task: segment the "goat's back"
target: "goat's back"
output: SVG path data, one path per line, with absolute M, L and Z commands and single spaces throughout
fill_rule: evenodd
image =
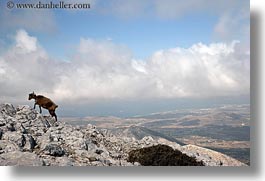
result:
M 36 98 L 36 100 L 37 104 L 38 104 L 42 107 L 46 109 L 53 110 L 54 110 L 59 106 L 57 105 L 53 102 L 53 101 L 48 98 L 41 95 L 37 95 Z

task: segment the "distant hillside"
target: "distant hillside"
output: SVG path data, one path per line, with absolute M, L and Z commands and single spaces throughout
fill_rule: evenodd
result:
M 150 136 L 154 139 L 157 139 L 162 138 L 168 140 L 172 142 L 174 142 L 180 145 L 184 145 L 185 144 L 180 141 L 179 141 L 176 139 L 161 133 L 156 131 L 151 130 L 145 127 L 139 126 L 132 126 L 128 127 L 125 127 L 113 129 L 111 131 L 114 135 L 118 136 L 133 137 L 136 139 L 140 140 L 144 138 L 145 137 Z
M 120 136 L 116 136 L 108 130 L 101 130 L 90 124 L 83 126 L 74 126 L 66 124 L 59 119 L 59 123 L 49 116 L 43 116 L 35 110 L 26 105 L 15 107 L 11 104 L 0 104 L 0 165 L 11 166 L 104 166 L 135 166 L 144 165 L 151 155 L 146 154 L 146 150 L 152 150 L 152 160 L 147 165 L 176 165 L 180 166 L 189 165 L 222 166 L 247 166 L 239 161 L 228 156 L 212 150 L 192 145 L 188 145 L 182 146 L 174 142 L 165 139 L 155 132 L 139 127 L 128 129 L 128 135 L 137 135 L 140 137 L 148 133 L 161 138 L 155 139 L 151 136 L 146 136 L 139 140 L 132 137 Z M 165 150 L 170 150 L 171 157 L 177 154 L 178 158 L 172 160 L 167 158 Z M 143 150 L 141 148 L 148 148 Z

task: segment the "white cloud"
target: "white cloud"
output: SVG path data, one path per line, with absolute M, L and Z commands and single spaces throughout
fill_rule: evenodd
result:
M 16 44 L 6 53 L 0 57 L 0 99 L 8 101 L 17 100 L 25 100 L 28 93 L 34 90 L 38 93 L 44 94 L 52 98 L 58 102 L 87 102 L 114 99 L 134 99 L 157 98 L 210 97 L 242 95 L 249 94 L 250 83 L 249 56 L 249 50 L 242 48 L 241 43 L 235 41 L 231 43 L 215 43 L 208 45 L 200 43 L 194 45 L 189 48 L 175 48 L 157 51 L 148 60 L 135 60 L 128 49 L 123 45 L 118 45 L 106 40 L 97 40 L 81 38 L 79 46 L 75 54 L 69 62 L 60 61 L 56 61 L 50 57 L 41 47 L 35 37 L 31 37 L 23 30 L 18 30 L 16 37 Z
M 169 97 L 198 97 L 221 96 L 247 94 L 249 90 L 249 56 L 244 52 L 236 52 L 236 42 L 232 42 L 231 44 L 216 43 L 216 44 L 205 45 L 200 43 L 195 45 L 187 49 L 179 48 L 175 48 L 158 52 L 154 54 L 149 65 L 152 71 L 154 77 L 156 77 L 160 94 Z
M 28 53 L 32 52 L 37 50 L 37 39 L 34 37 L 30 37 L 27 32 L 23 30 L 19 30 L 17 33 L 16 38 L 16 47 L 27 52 Z
M 135 60 L 133 59 L 131 63 L 132 68 L 133 68 L 137 71 L 145 74 L 149 74 L 148 73 L 146 69 L 146 62 L 144 62 L 140 60 Z
M 132 56 L 130 51 L 126 46 L 122 45 L 116 45 L 110 41 L 106 40 L 97 40 L 81 38 L 80 43 L 77 54 L 76 53 L 75 61 L 79 61 L 79 63 L 84 63 L 89 64 L 93 66 L 97 65 L 103 67 L 107 66 L 108 68 L 115 65 L 120 65 L 128 63 L 128 57 Z
M 15 45 L 0 57 L 0 67 L 1 71 L 0 82 L 1 87 L 0 94 L 1 100 L 18 100 L 25 99 L 26 94 L 34 89 L 38 91 L 50 91 L 52 88 L 56 79 L 54 76 L 56 67 L 52 66 L 57 63 L 49 59 L 47 53 L 41 47 L 38 43 L 36 38 L 30 36 L 23 30 L 18 30 L 15 39 Z

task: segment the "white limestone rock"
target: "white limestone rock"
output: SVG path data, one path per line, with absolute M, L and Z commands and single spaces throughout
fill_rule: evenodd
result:
M 0 154 L 0 165 L 3 166 L 43 166 L 43 162 L 36 154 L 27 152 L 13 151 L 15 152 L 10 152 L 2 154 Z

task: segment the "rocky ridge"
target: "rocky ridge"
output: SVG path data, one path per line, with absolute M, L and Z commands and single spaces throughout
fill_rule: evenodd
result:
M 138 140 L 134 138 L 126 137 L 119 137 L 112 134 L 106 129 L 98 129 L 94 126 L 90 124 L 81 127 L 68 125 L 63 122 L 56 122 L 49 116 L 44 116 L 28 106 L 17 106 L 16 108 L 11 104 L 0 104 L 0 165 L 12 165 L 35 166 L 139 166 L 140 164 L 136 162 L 134 163 L 128 162 L 128 155 L 130 151 L 161 144 L 169 146 L 176 150 L 178 150 L 187 155 L 194 158 L 198 161 L 202 161 L 207 166 L 246 166 L 246 165 L 230 157 L 218 152 L 192 145 L 188 145 L 182 146 L 176 143 L 163 139 L 155 139 L 150 136 Z

